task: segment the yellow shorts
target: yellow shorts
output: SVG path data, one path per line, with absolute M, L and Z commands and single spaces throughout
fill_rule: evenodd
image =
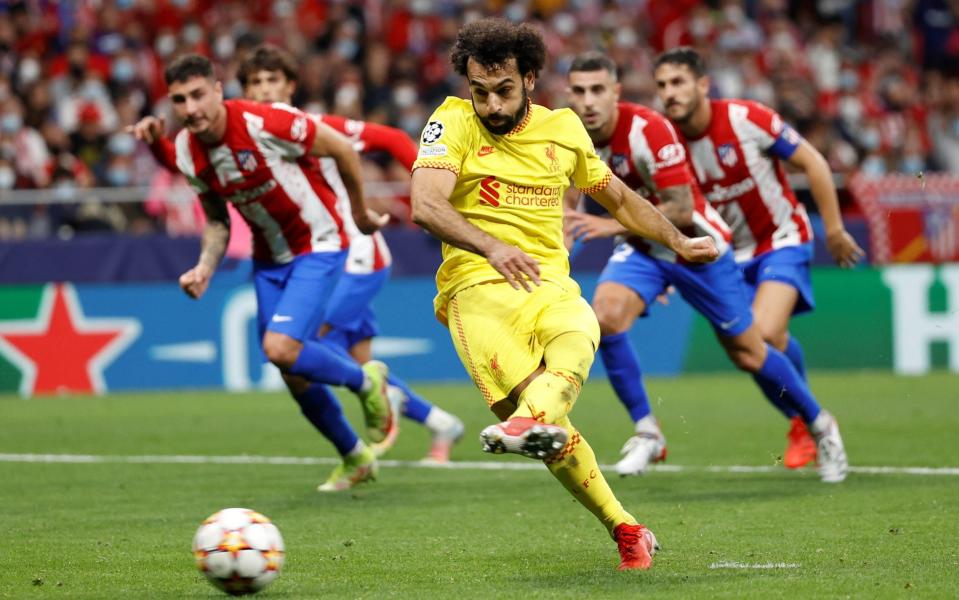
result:
M 510 392 L 541 365 L 545 346 L 563 333 L 580 332 L 588 336 L 594 348 L 598 347 L 600 332 L 596 316 L 575 283 L 570 280 L 570 290 L 553 282 L 544 282 L 531 293 L 524 290 L 515 290 L 506 282 L 480 284 L 461 290 L 454 295 L 447 307 L 450 334 L 459 357 L 490 406 L 508 396 Z

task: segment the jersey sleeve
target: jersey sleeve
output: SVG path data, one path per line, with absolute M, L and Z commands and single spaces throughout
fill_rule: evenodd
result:
M 652 156 L 652 164 L 650 170 L 652 180 L 657 189 L 663 189 L 675 186 L 693 184 L 692 175 L 686 160 L 686 151 L 674 129 L 667 119 L 663 118 L 650 119 L 643 131 Z
M 210 186 L 202 179 L 195 163 L 190 145 L 190 137 L 186 129 L 182 129 L 177 135 L 173 143 L 175 168 L 184 175 L 192 190 L 197 194 L 201 196 L 205 194 L 211 193 Z
M 280 155 L 288 159 L 296 159 L 308 153 L 312 147 L 317 133 L 317 122 L 307 114 L 291 106 L 281 103 L 273 103 L 267 107 L 263 113 L 262 141 L 272 146 L 279 151 Z
M 176 173 L 178 169 L 176 162 L 176 152 L 174 143 L 169 139 L 165 137 L 159 137 L 153 143 L 148 145 L 149 148 L 156 161 L 163 167 L 169 171 Z
M 557 135 L 566 138 L 568 146 L 576 153 L 576 163 L 571 178 L 574 186 L 585 194 L 593 194 L 606 188 L 613 176 L 612 172 L 606 163 L 599 157 L 589 136 L 584 126 L 578 117 L 570 111 L 571 119 L 565 119 Z
M 349 119 L 335 115 L 324 115 L 320 118 L 324 123 L 348 137 L 358 152 L 386 152 L 410 171 L 417 156 L 417 146 L 408 136 L 405 132 L 399 129 L 379 124 Z
M 448 98 L 430 117 L 421 135 L 419 148 L 416 159 L 412 166 L 413 170 L 423 167 L 445 169 L 459 175 L 463 161 L 470 143 L 470 133 L 463 110 L 456 103 L 456 99 Z
M 760 146 L 769 154 L 781 159 L 789 159 L 795 152 L 803 139 L 793 128 L 783 121 L 782 117 L 773 109 L 757 103 L 748 103 L 747 119 L 761 130 L 760 141 Z

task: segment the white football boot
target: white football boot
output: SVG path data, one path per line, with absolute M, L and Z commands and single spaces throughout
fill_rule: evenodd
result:
M 636 433 L 626 441 L 621 451 L 623 458 L 615 464 L 615 471 L 622 476 L 644 474 L 650 464 L 665 460 L 667 452 L 665 439 L 655 419 L 650 415 L 640 420 L 636 425 Z
M 848 471 L 848 461 L 844 446 L 835 417 L 823 409 L 809 428 L 817 442 L 817 460 L 819 473 L 822 481 L 826 483 L 836 483 L 841 482 L 846 478 Z

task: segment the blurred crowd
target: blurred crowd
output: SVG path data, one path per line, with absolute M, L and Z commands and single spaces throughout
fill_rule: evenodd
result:
M 397 126 L 415 138 L 434 107 L 447 95 L 467 95 L 461 80 L 451 72 L 446 56 L 461 24 L 488 14 L 542 25 L 551 59 L 533 98 L 551 107 L 564 106 L 566 65 L 577 53 L 596 48 L 607 50 L 620 66 L 625 99 L 657 105 L 650 75 L 652 58 L 662 49 L 682 44 L 695 46 L 706 56 L 716 96 L 753 98 L 776 108 L 821 150 L 837 173 L 861 171 L 871 175 L 938 170 L 959 174 L 959 0 L 517 0 L 75 0 L 0 1 L 0 199 L 4 190 L 49 189 L 55 198 L 84 197 L 80 205 L 4 205 L 0 200 L 0 238 L 70 234 L 84 230 L 195 232 L 195 215 L 181 180 L 159 170 L 148 151 L 123 130 L 146 114 L 163 115 L 174 132 L 162 75 L 164 64 L 181 52 L 196 51 L 214 58 L 228 98 L 242 94 L 235 75 L 243 54 L 260 42 L 272 42 L 293 52 L 303 67 L 295 104 L 309 111 L 326 112 Z M 82 190 L 105 187 L 141 188 L 147 202 L 114 204 L 83 196 Z M 375 155 L 365 166 L 369 181 L 402 180 L 402 172 Z

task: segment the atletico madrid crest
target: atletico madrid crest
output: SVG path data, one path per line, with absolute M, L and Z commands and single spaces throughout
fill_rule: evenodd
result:
M 237 153 L 237 159 L 241 170 L 248 172 L 252 172 L 256 170 L 257 166 L 257 161 L 255 153 L 251 150 L 239 150 Z

